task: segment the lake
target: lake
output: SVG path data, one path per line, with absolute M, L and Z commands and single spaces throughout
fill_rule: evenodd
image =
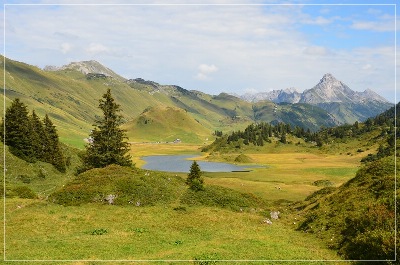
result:
M 193 162 L 193 160 L 187 160 L 196 157 L 196 155 L 157 155 L 155 156 L 145 156 L 140 159 L 145 160 L 146 164 L 141 168 L 150 170 L 172 172 L 181 172 L 188 173 Z M 253 168 L 258 166 L 240 166 L 228 163 L 217 162 L 199 161 L 195 161 L 199 164 L 201 171 L 206 172 L 221 172 L 244 171 L 248 171 Z

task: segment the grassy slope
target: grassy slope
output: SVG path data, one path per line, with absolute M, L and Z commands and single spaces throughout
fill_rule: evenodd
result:
M 147 110 L 136 118 L 128 122 L 121 127 L 127 130 L 127 135 L 130 139 L 134 139 L 139 142 L 144 142 L 148 141 L 155 142 L 171 142 L 178 139 L 185 143 L 203 143 L 205 139 L 211 137 L 211 131 L 207 129 L 199 122 L 192 117 L 185 111 L 181 109 L 169 107 L 155 107 Z
M 128 84 L 112 78 L 87 80 L 85 76 L 76 70 L 67 70 L 48 72 L 27 64 L 7 59 L 6 64 L 6 107 L 15 98 L 20 98 L 30 109 L 34 109 L 41 117 L 47 112 L 53 120 L 59 131 L 61 140 L 74 146 L 83 147 L 84 143 L 83 138 L 87 137 L 92 127 L 95 117 L 101 115 L 98 105 L 98 101 L 107 89 L 111 87 L 116 101 L 121 106 L 122 114 L 126 121 L 134 119 L 149 107 L 177 107 L 187 110 L 189 115 L 198 120 L 210 133 L 219 128 L 231 129 L 232 122 L 224 123 L 230 120 L 230 114 L 234 111 L 228 109 L 235 106 L 231 106 L 230 99 L 220 100 L 215 104 L 208 102 L 212 97 L 202 93 L 193 92 L 169 86 L 164 86 L 162 91 L 155 91 L 143 84 Z M 239 120 L 234 123 L 239 129 L 248 124 L 249 120 Z M 3 62 L 0 63 L 0 83 L 3 77 Z M 203 138 L 205 128 L 201 128 L 199 137 Z M 249 104 L 241 102 L 247 109 Z M 149 138 L 157 136 L 150 133 Z M 130 141 L 137 141 L 135 138 Z
M 96 203 L 83 204 L 79 206 L 62 206 L 45 201 L 22 199 L 7 199 L 6 206 L 7 229 L 6 244 L 7 259 L 105 259 L 109 260 L 120 259 L 148 259 L 165 260 L 222 259 L 269 260 L 292 259 L 339 259 L 334 253 L 323 248 L 320 242 L 307 235 L 294 231 L 292 226 L 287 225 L 284 219 L 276 221 L 270 226 L 263 224 L 263 220 L 273 208 L 259 209 L 263 205 L 252 197 L 243 197 L 240 193 L 207 185 L 207 193 L 190 193 L 181 178 L 153 172 L 146 176 L 144 171 L 127 169 L 113 166 L 103 169 L 98 169 L 87 172 L 75 179 L 50 198 L 58 200 L 64 191 L 79 190 L 83 192 L 80 197 L 74 196 L 78 200 L 84 197 L 84 193 L 94 195 L 117 192 L 119 196 L 116 202 L 119 206 Z M 243 212 L 231 206 L 236 204 L 244 208 Z M 135 206 L 137 201 L 141 202 L 140 206 Z M 249 202 L 249 208 L 242 205 Z M 128 200 L 134 200 L 131 205 Z M 32 223 L 37 224 L 32 229 Z M 129 186 L 136 187 L 130 190 Z
M 333 252 L 322 248 L 320 243 L 309 235 L 294 231 L 279 221 L 270 226 L 261 223 L 263 217 L 252 213 L 237 213 L 217 208 L 194 207 L 188 208 L 184 212 L 161 206 L 145 207 L 119 207 L 104 205 L 86 205 L 78 207 L 68 207 L 31 200 L 9 200 L 6 204 L 8 224 L 7 228 L 6 251 L 8 259 L 22 259 L 113 260 L 183 260 L 206 259 L 241 260 L 274 260 L 291 259 L 295 260 L 330 259 L 337 260 L 338 258 Z M 107 233 L 100 235 L 92 234 L 105 229 Z M 32 229 L 32 223 L 38 224 Z
M 388 157 L 366 164 L 357 172 L 356 177 L 335 189 L 325 189 L 311 195 L 301 204 L 297 206 L 302 221 L 297 229 L 313 233 L 324 239 L 331 248 L 336 249 L 347 259 L 380 260 L 394 260 L 395 246 L 395 199 L 395 166 L 393 157 Z
M 267 122 L 276 121 L 283 122 L 289 124 L 293 126 L 298 126 L 310 129 L 316 131 L 322 126 L 327 127 L 331 127 L 337 125 L 327 112 L 322 109 L 318 107 L 300 103 L 298 104 L 286 104 L 288 103 L 275 104 L 271 102 L 260 102 L 255 104 L 254 109 L 254 113 L 256 120 L 261 121 L 269 121 Z

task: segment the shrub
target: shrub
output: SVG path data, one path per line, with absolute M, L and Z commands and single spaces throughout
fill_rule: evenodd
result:
M 33 199 L 37 198 L 37 196 L 34 191 L 32 191 L 29 187 L 25 186 L 20 186 L 12 189 L 12 190 L 18 197 L 23 198 L 29 199 Z
M 202 177 L 201 178 L 202 173 L 199 166 L 196 161 L 193 161 L 186 182 L 186 184 L 188 184 L 190 189 L 194 191 L 199 191 L 204 190 L 204 186 L 203 185 L 204 181 Z
M 262 201 L 251 194 L 243 194 L 237 191 L 230 189 L 217 186 L 207 186 L 204 190 L 200 191 L 194 191 L 190 189 L 184 194 L 181 199 L 181 203 L 189 205 L 201 205 L 215 207 L 227 208 L 236 211 L 247 208 L 255 208 L 262 205 Z

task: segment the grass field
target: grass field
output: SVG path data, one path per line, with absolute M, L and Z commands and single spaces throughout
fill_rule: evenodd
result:
M 295 201 L 302 200 L 313 192 L 321 188 L 313 183 L 320 180 L 325 180 L 331 182 L 334 186 L 338 186 L 345 182 L 354 176 L 360 164 L 360 157 L 343 154 L 332 154 L 328 155 L 319 153 L 317 149 L 306 149 L 292 145 L 287 145 L 280 148 L 273 153 L 267 148 L 266 153 L 262 153 L 256 150 L 250 151 L 246 155 L 251 158 L 254 162 L 253 164 L 262 165 L 262 168 L 255 168 L 250 172 L 240 172 L 204 173 L 206 183 L 227 187 L 240 191 L 250 192 L 267 200 L 273 202 L 278 200 L 289 201 Z M 194 154 L 198 154 L 197 160 L 203 160 L 207 159 L 208 155 L 200 152 L 201 145 L 169 144 L 134 144 L 132 147 L 132 156 L 138 167 L 142 166 L 144 162 L 139 157 L 149 155 Z M 235 157 L 239 154 L 231 154 L 230 157 Z M 184 178 L 187 175 L 176 173 Z
M 48 171 L 47 165 L 33 164 L 32 168 L 35 172 L 29 185 L 36 193 L 41 195 L 40 199 L 7 198 L 5 202 L 6 208 L 6 243 L 5 252 L 7 260 L 60 260 L 51 264 L 65 264 L 62 260 L 72 260 L 71 264 L 115 264 L 114 260 L 151 260 L 155 263 L 183 264 L 175 260 L 183 260 L 187 263 L 194 260 L 266 260 L 262 264 L 286 264 L 276 260 L 303 260 L 297 264 L 310 264 L 306 260 L 336 260 L 341 264 L 346 264 L 336 253 L 328 249 L 324 243 L 312 235 L 296 231 L 295 216 L 287 209 L 287 205 L 295 201 L 302 200 L 314 191 L 322 188 L 312 184 L 318 180 L 330 180 L 337 186 L 352 177 L 359 163 L 357 157 L 345 155 L 322 155 L 315 151 L 306 152 L 289 146 L 273 153 L 251 152 L 246 154 L 254 163 L 266 166 L 249 172 L 225 173 L 205 173 L 205 184 L 222 186 L 241 192 L 251 193 L 266 200 L 265 209 L 253 209 L 241 212 L 209 206 L 190 206 L 175 202 L 169 204 L 139 207 L 131 206 L 118 206 L 99 204 L 83 204 L 79 206 L 62 206 L 46 200 L 47 190 L 61 188 L 72 176 L 71 172 L 68 176 L 47 177 L 41 180 L 36 177 L 37 171 L 44 167 Z M 143 166 L 141 156 L 163 154 L 198 154 L 197 159 L 205 159 L 210 154 L 200 153 L 201 145 L 178 144 L 152 144 L 136 143 L 131 146 L 133 159 L 137 166 Z M 17 177 L 21 174 L 29 175 L 29 165 L 17 159 L 11 162 L 16 166 L 8 169 L 11 184 L 21 182 Z M 281 217 L 270 226 L 262 222 L 268 215 L 270 210 L 280 210 Z M 226 261 L 221 264 L 234 264 L 234 261 Z M 19 173 L 18 167 L 28 169 Z M 186 178 L 186 174 L 179 173 L 179 177 Z
M 184 210 L 175 210 L 169 207 L 160 206 L 146 207 L 127 207 L 92 204 L 72 207 L 66 207 L 38 200 L 16 199 L 6 200 L 6 260 L 184 260 L 205 259 L 228 260 L 340 260 L 335 253 L 324 248 L 323 244 L 310 235 L 296 231 L 283 219 L 268 225 L 262 223 L 263 217 L 256 213 L 240 213 L 211 207 L 189 207 Z

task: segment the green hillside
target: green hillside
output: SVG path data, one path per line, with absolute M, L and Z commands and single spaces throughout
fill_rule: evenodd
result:
M 201 122 L 211 132 L 219 128 L 229 128 L 232 123 L 225 124 L 225 120 L 231 121 L 235 106 L 225 106 L 229 100 L 218 100 L 215 104 L 211 102 L 213 96 L 186 90 L 176 86 L 160 86 L 156 88 L 148 83 L 128 82 L 110 77 L 88 77 L 75 69 L 67 69 L 56 71 L 44 71 L 36 67 L 23 63 L 6 59 L 6 84 L 5 93 L 7 106 L 13 99 L 18 98 L 41 116 L 47 112 L 59 130 L 61 141 L 80 147 L 84 145 L 83 139 L 87 138 L 96 116 L 101 114 L 98 108 L 98 100 L 105 91 L 111 87 L 116 100 L 121 105 L 122 113 L 126 121 L 136 118 L 146 109 L 150 107 L 177 107 L 187 111 L 188 115 Z M 240 129 L 243 124 L 247 124 L 249 120 L 236 120 Z M 3 75 L 3 62 L 1 62 L 0 79 Z M 130 141 L 137 141 L 142 139 L 130 139 Z M 243 102 L 249 110 L 249 104 Z M 173 134 L 181 134 L 180 130 Z M 196 137 L 203 138 L 200 134 Z M 203 133 L 204 129 L 198 132 Z
M 197 120 L 190 116 L 187 111 L 178 108 L 168 107 L 152 107 L 147 109 L 136 118 L 126 123 L 123 127 L 127 132 L 127 136 L 131 139 L 135 139 L 135 141 L 144 142 L 172 142 L 179 139 L 179 142 L 188 143 L 203 143 L 207 138 L 211 137 L 211 131 L 204 126 Z
M 335 118 L 326 111 L 316 106 L 300 103 L 293 104 L 285 103 L 276 104 L 272 102 L 267 102 L 265 101 L 256 103 L 253 108 L 256 121 L 265 121 L 275 123 L 282 122 L 288 124 L 292 126 L 299 126 L 313 131 L 317 131 L 321 127 L 330 127 L 338 125 L 339 121 L 335 120 Z
M 191 136 L 187 136 L 188 142 L 201 142 L 204 136 L 216 130 L 223 131 L 227 133 L 236 130 L 242 130 L 248 125 L 254 122 L 270 122 L 275 123 L 282 122 L 296 126 L 300 126 L 314 130 L 318 130 L 321 126 L 328 127 L 336 125 L 339 121 L 332 117 L 342 115 L 339 109 L 332 106 L 333 115 L 318 107 L 305 104 L 277 104 L 267 101 L 260 102 L 253 104 L 240 99 L 234 96 L 224 93 L 215 96 L 192 90 L 188 90 L 175 85 L 161 85 L 155 82 L 141 79 L 126 80 L 95 61 L 81 62 L 70 67 L 65 67 L 55 71 L 45 71 L 34 66 L 6 58 L 5 76 L 3 70 L 4 60 L 0 66 L 0 79 L 6 77 L 5 98 L 6 106 L 14 99 L 18 98 L 41 116 L 47 113 L 54 122 L 59 132 L 61 141 L 82 148 L 84 144 L 84 139 L 88 137 L 94 121 L 100 113 L 98 106 L 98 100 L 107 89 L 111 88 L 117 102 L 121 107 L 125 122 L 138 119 L 145 109 L 153 107 L 162 108 L 171 107 L 181 109 L 200 124 L 203 128 L 196 127 Z M 153 132 L 146 133 L 140 127 L 138 133 L 130 132 L 131 142 L 157 140 Z M 89 63 L 99 68 L 103 67 L 105 72 L 114 73 L 110 76 L 94 73 L 84 74 L 79 71 L 79 65 Z M 171 137 L 163 138 L 170 140 L 174 137 L 183 134 L 182 126 L 168 126 L 167 131 Z M 343 113 L 345 117 L 350 117 L 344 121 L 352 121 L 354 117 L 347 113 Z M 179 116 L 171 119 L 180 120 L 180 112 L 173 112 Z M 366 113 L 363 108 L 360 112 Z M 208 130 L 206 134 L 204 128 Z
M 364 260 L 387 260 L 386 264 L 396 264 L 388 260 L 396 260 L 395 253 L 399 251 L 399 245 L 396 236 L 396 221 L 399 217 L 399 211 L 395 209 L 395 198 L 399 196 L 399 192 L 396 188 L 395 176 L 400 172 L 396 166 L 400 161 L 397 152 L 400 148 L 399 142 L 396 143 L 394 126 L 395 122 L 395 109 L 394 107 L 374 118 L 367 120 L 366 127 L 370 126 L 381 127 L 381 134 L 375 136 L 373 140 L 381 142 L 377 152 L 362 159 L 363 163 L 362 167 L 357 171 L 356 176 L 337 188 L 331 187 L 324 188 L 308 196 L 304 202 L 295 206 L 301 221 L 297 230 L 316 234 L 326 242 L 329 247 L 338 251 L 345 259 Z M 396 107 L 398 114 L 400 103 Z M 372 132 L 364 132 L 365 135 Z

